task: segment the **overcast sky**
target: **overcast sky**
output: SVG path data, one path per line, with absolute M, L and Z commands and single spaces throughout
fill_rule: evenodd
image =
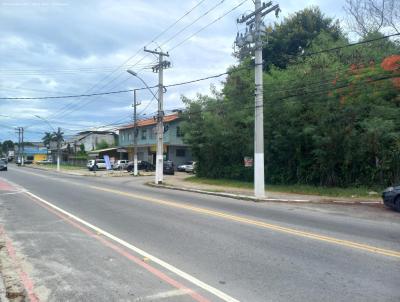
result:
M 238 29 L 235 19 L 254 8 L 253 2 L 249 0 L 230 13 L 174 49 L 174 47 L 242 2 L 242 0 L 209 0 L 181 1 L 143 0 L 0 0 L 0 97 L 31 97 L 65 95 L 131 89 L 143 86 L 138 79 L 126 73 L 127 65 L 133 70 L 137 71 L 150 86 L 157 83 L 158 77 L 149 67 L 154 63 L 155 57 L 143 52 L 142 48 L 146 45 L 151 49 L 161 46 L 164 51 L 170 51 L 171 68 L 165 71 L 165 85 L 171 84 L 225 72 L 228 67 L 237 62 L 232 55 L 234 38 Z M 132 115 L 132 92 L 98 97 L 70 99 L 36 100 L 0 100 L 0 141 L 7 139 L 17 140 L 13 127 L 26 126 L 26 140 L 40 140 L 44 131 L 51 131 L 50 125 L 34 115 L 47 119 L 54 128 L 60 127 L 67 134 L 108 124 L 129 122 Z M 343 20 L 343 0 L 280 0 L 281 16 L 278 20 L 272 14 L 265 19 L 266 23 L 280 21 L 284 16 L 312 5 L 318 5 L 327 16 Z M 199 93 L 208 93 L 210 84 L 218 85 L 224 78 L 217 79 L 168 89 L 164 103 L 166 109 L 181 108 L 180 95 L 192 97 Z M 141 103 L 137 110 L 144 116 L 153 116 L 157 102 L 151 100 L 151 94 L 142 90 L 138 95 Z M 200 2 L 196 8 L 170 29 L 153 41 L 161 33 Z

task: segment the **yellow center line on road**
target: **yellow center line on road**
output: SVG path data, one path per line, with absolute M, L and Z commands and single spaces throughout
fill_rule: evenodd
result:
M 88 186 L 93 189 L 134 198 L 137 198 L 145 201 L 159 204 L 167 206 L 186 210 L 211 216 L 218 217 L 232 221 L 248 224 L 275 231 L 283 232 L 288 234 L 320 241 L 328 242 L 329 243 L 352 248 L 365 251 L 372 253 L 398 258 L 400 258 L 400 251 L 385 249 L 355 242 L 317 234 L 298 230 L 264 222 L 222 212 L 199 207 L 182 204 L 177 202 L 159 199 L 137 194 L 125 192 L 107 188 L 95 186 Z

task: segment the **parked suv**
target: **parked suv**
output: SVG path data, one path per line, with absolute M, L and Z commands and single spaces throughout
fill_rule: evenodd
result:
M 114 165 L 113 169 L 116 170 L 123 170 L 127 168 L 129 161 L 127 160 L 117 160 Z
M 87 164 L 87 168 L 91 171 L 95 171 L 99 169 L 106 169 L 106 164 L 104 159 L 97 159 L 93 160 L 88 160 Z
M 174 169 L 174 165 L 172 161 L 164 161 L 163 164 L 163 174 L 167 174 L 174 175 L 175 170 Z
M 400 212 L 400 186 L 393 186 L 385 189 L 382 194 L 383 201 L 386 206 L 394 209 Z

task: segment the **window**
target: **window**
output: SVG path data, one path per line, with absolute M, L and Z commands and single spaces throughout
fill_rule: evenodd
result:
M 147 133 L 147 129 L 142 129 L 142 132 L 141 139 L 146 139 Z
M 176 131 L 176 136 L 179 137 L 183 137 L 183 133 L 180 127 L 181 126 L 177 126 Z
M 185 155 L 185 149 L 176 149 L 176 156 L 179 157 L 184 157 Z
M 155 137 L 156 131 L 156 127 L 154 127 L 150 129 L 150 139 L 154 139 Z

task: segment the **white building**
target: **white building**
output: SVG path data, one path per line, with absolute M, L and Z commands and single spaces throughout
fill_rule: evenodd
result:
M 118 143 L 118 136 L 116 133 L 109 131 L 85 131 L 77 133 L 77 135 L 70 139 L 77 148 L 79 150 L 81 144 L 85 145 L 85 151 L 90 152 L 88 151 L 96 150 L 98 145 L 103 142 L 106 142 L 110 146 L 116 146 Z

